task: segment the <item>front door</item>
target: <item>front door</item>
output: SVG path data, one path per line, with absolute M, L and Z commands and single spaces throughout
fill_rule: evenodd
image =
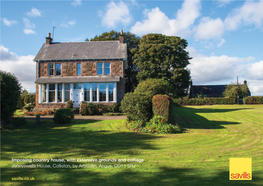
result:
M 81 91 L 79 90 L 74 90 L 73 93 L 73 107 L 75 108 L 79 108 L 80 100 L 80 95 Z

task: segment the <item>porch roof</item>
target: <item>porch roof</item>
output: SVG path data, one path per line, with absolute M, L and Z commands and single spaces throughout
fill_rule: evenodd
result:
M 43 84 L 44 83 L 73 83 L 90 82 L 119 82 L 120 80 L 120 76 L 63 76 L 65 77 L 59 76 L 61 77 L 41 77 L 36 80 L 35 83 Z

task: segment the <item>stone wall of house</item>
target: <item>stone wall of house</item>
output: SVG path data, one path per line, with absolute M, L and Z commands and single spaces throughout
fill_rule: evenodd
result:
M 91 60 L 83 61 L 77 60 L 73 62 L 69 61 L 58 61 L 44 62 L 40 62 L 40 69 L 39 74 L 40 72 L 40 77 L 43 76 L 48 76 L 48 64 L 54 64 L 59 63 L 61 64 L 62 76 L 76 76 L 77 74 L 77 63 L 81 63 L 81 75 L 84 76 L 96 76 L 97 74 L 97 63 L 105 63 L 103 62 L 111 63 L 111 74 L 109 75 L 114 75 L 124 77 L 124 69 L 123 60 L 101 60 L 95 61 Z M 38 66 L 38 64 L 36 61 L 36 65 Z
M 77 63 L 81 63 L 81 75 L 84 76 L 97 76 L 97 63 L 110 62 L 111 64 L 111 73 L 109 76 L 113 75 L 116 76 L 120 76 L 120 82 L 117 83 L 117 102 L 120 103 L 124 95 L 125 91 L 125 79 L 124 75 L 125 73 L 123 60 L 94 60 L 80 61 L 77 60 L 73 62 L 69 61 L 68 61 L 40 62 L 39 67 L 40 65 L 40 69 L 39 71 L 40 77 L 43 76 L 48 76 L 48 64 L 52 63 L 54 64 L 59 63 L 61 64 L 62 76 L 76 76 L 77 74 Z M 52 107 L 53 108 L 55 104 L 57 109 L 59 104 L 60 105 L 62 104 L 58 103 L 51 103 L 39 104 L 39 84 L 36 84 L 36 107 L 39 108 L 48 108 Z M 38 77 L 38 62 L 36 62 L 36 80 Z

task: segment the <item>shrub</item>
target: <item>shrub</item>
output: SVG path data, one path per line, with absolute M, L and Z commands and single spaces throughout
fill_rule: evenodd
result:
M 145 132 L 157 133 L 161 133 L 165 134 L 170 133 L 176 133 L 181 132 L 181 129 L 178 127 L 171 124 L 168 124 L 165 117 L 161 116 L 156 116 L 156 115 L 150 120 L 151 121 L 147 123 L 145 128 Z
M 114 103 L 110 106 L 109 107 L 109 112 L 114 112 L 115 113 L 119 112 L 120 105 L 118 103 Z
M 97 110 L 96 104 L 90 103 L 88 103 L 87 106 L 87 115 L 94 115 L 98 113 L 98 108 Z
M 167 122 L 170 121 L 170 116 L 172 112 L 172 101 L 170 97 L 166 95 L 155 95 L 152 100 L 153 114 L 154 115 L 158 115 L 163 116 L 166 120 Z
M 37 115 L 42 115 L 42 112 L 34 112 L 33 114 L 36 116 Z
M 152 116 L 152 97 L 150 94 L 142 93 L 137 93 L 133 92 L 135 93 L 126 93 L 124 96 L 123 100 L 121 101 L 121 105 L 120 110 L 121 108 L 122 112 L 126 113 L 128 120 L 137 120 L 148 121 Z
M 24 98 L 24 103 L 27 104 L 32 103 L 30 104 L 35 104 L 35 94 L 26 94 Z
M 69 109 L 73 108 L 73 101 L 71 100 L 70 99 L 67 103 L 66 108 Z
M 244 104 L 263 104 L 263 96 L 249 96 L 243 99 Z
M 206 105 L 223 104 L 236 104 L 236 99 L 234 98 L 210 98 L 206 97 L 201 99 L 194 98 L 182 99 L 183 98 L 173 99 L 173 101 L 175 104 L 180 106 L 181 105 Z
M 53 110 L 45 109 L 47 110 L 43 110 L 40 115 L 53 115 L 54 113 L 54 111 Z
M 82 115 L 88 115 L 87 105 L 83 100 L 80 104 L 80 111 Z
M 6 124 L 10 123 L 11 119 L 11 115 L 12 117 L 17 108 L 17 104 L 21 91 L 21 85 L 18 80 L 14 75 L 9 72 L 5 72 L 0 70 L 1 88 L 1 122 L 3 127 Z
M 143 125 L 144 125 L 143 121 L 139 120 L 135 120 L 137 121 L 127 121 L 127 127 L 134 131 L 138 131 L 142 130 Z
M 34 105 L 30 103 L 28 104 L 27 104 L 22 108 L 24 109 L 28 112 L 32 111 L 35 106 L 36 105 Z
M 33 112 L 25 112 L 24 114 L 27 116 L 33 116 L 34 115 Z
M 74 114 L 72 110 L 70 109 L 60 109 L 56 110 L 56 111 L 53 119 L 55 123 L 66 123 L 70 122 L 74 117 Z
M 139 83 L 134 92 L 137 93 L 148 93 L 152 96 L 153 96 L 157 94 L 168 94 L 171 90 L 171 86 L 167 80 L 161 79 L 152 79 L 150 78 L 146 80 Z

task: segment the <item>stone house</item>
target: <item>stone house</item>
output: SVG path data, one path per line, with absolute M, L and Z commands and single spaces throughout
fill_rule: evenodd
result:
M 120 103 L 125 93 L 125 70 L 127 67 L 127 45 L 124 41 L 124 36 L 122 30 L 119 41 L 96 41 L 74 42 L 52 42 L 51 34 L 49 32 L 45 42 L 34 59 L 36 63 L 36 109 L 51 108 L 65 108 L 67 101 L 72 100 L 74 108 L 78 108 L 81 101 L 96 103 L 110 104 L 115 103 Z

